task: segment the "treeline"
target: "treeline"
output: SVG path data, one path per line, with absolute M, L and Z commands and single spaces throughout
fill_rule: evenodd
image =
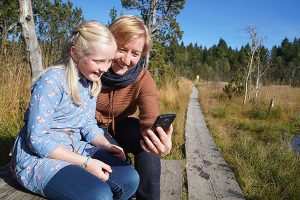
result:
M 231 81 L 236 79 L 240 72 L 245 71 L 248 64 L 251 48 L 250 44 L 247 44 L 239 49 L 234 49 L 227 45 L 226 41 L 221 38 L 218 44 L 208 48 L 197 44 L 184 45 L 183 41 L 181 44 L 176 43 L 165 47 L 164 54 L 166 63 L 170 64 L 175 67 L 180 74 L 194 80 L 197 74 L 203 79 L 210 81 Z M 260 47 L 260 60 L 261 66 L 267 68 L 265 74 L 262 78 L 263 84 L 286 84 L 294 86 L 299 86 L 300 82 L 300 38 L 296 38 L 292 41 L 290 41 L 286 38 L 284 38 L 280 46 L 275 46 L 270 50 L 269 50 L 263 46 Z M 268 63 L 269 66 L 264 66 Z
M 178 23 L 174 21 L 175 16 L 179 14 L 184 5 L 184 1 L 178 1 L 176 9 L 172 10 L 174 18 L 169 19 L 165 19 L 164 16 L 170 16 L 170 13 L 159 16 L 169 22 L 167 27 L 173 27 L 172 31 L 168 31 L 161 28 L 163 24 L 152 26 L 153 30 L 151 30 L 154 40 L 154 47 L 151 53 L 150 58 L 149 68 L 159 82 L 161 76 L 176 77 L 179 75 L 193 79 L 198 75 L 204 80 L 236 82 L 239 78 L 240 74 L 245 74 L 249 61 L 249 57 L 251 53 L 251 44 L 246 44 L 239 49 L 234 49 L 227 45 L 226 41 L 221 38 L 218 44 L 208 48 L 199 44 L 191 44 L 185 45 L 179 42 L 181 38 L 181 31 Z M 84 20 L 81 8 L 73 7 L 71 1 L 64 2 L 61 0 L 32 0 L 33 16 L 36 26 L 36 30 L 42 51 L 43 65 L 48 66 L 52 64 L 59 58 L 62 45 L 72 29 L 75 26 Z M 300 74 L 300 39 L 295 38 L 292 42 L 285 37 L 280 46 L 275 46 L 270 50 L 266 49 L 262 44 L 259 49 L 259 60 L 257 61 L 261 67 L 265 67 L 266 71 L 261 79 L 262 83 L 267 84 L 288 84 L 294 86 L 299 86 Z M 1 55 L 7 56 L 16 54 L 16 51 L 21 51 L 17 55 L 24 55 L 25 60 L 26 54 L 23 40 L 21 40 L 21 29 L 18 23 L 19 17 L 17 0 L 0 0 L 0 31 Z M 129 8 L 136 4 L 131 4 L 128 0 L 121 3 L 125 8 Z M 113 8 L 110 13 L 111 19 L 116 18 L 117 11 Z M 146 15 L 141 15 L 147 23 L 151 22 Z M 239 80 L 243 80 L 242 76 Z

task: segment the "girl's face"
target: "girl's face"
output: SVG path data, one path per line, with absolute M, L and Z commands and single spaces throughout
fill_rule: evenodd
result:
M 121 46 L 118 46 L 115 54 L 114 59 L 112 66 L 113 71 L 117 74 L 122 75 L 128 70 L 133 67 L 135 67 L 141 57 L 142 53 L 145 43 L 145 38 L 142 34 L 141 36 L 128 42 Z
M 116 51 L 116 45 L 114 44 L 108 45 L 98 42 L 94 42 L 96 43 L 91 43 L 88 48 L 84 51 L 82 55 L 77 56 L 77 66 L 80 73 L 87 79 L 94 82 L 99 80 L 102 74 L 107 71 L 110 67 Z

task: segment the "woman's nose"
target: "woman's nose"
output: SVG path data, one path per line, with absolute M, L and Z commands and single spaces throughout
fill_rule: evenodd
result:
M 131 59 L 130 53 L 129 55 L 128 53 L 124 55 L 123 60 L 124 64 L 126 65 L 130 65 Z

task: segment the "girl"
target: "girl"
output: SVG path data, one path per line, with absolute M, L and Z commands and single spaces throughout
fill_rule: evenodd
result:
M 12 162 L 18 182 L 31 191 L 51 199 L 128 199 L 135 191 L 139 182 L 139 177 L 137 173 L 131 166 L 124 162 L 125 156 L 123 149 L 108 142 L 103 135 L 103 130 L 96 125 L 95 114 L 96 100 L 101 87 L 100 76 L 110 68 L 116 49 L 116 44 L 113 36 L 105 26 L 95 21 L 87 21 L 78 26 L 72 33 L 63 50 L 61 60 L 58 65 L 47 70 L 36 80 L 32 87 L 32 93 L 28 108 L 25 113 L 25 124 L 18 136 L 14 145 Z

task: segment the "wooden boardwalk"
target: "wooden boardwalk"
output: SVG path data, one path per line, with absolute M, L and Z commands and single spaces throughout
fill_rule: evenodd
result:
M 213 139 L 207 128 L 205 120 L 201 110 L 199 102 L 198 91 L 196 87 L 193 87 L 192 93 L 190 97 L 190 101 L 187 112 L 186 131 L 185 135 L 186 139 L 185 148 L 186 146 L 186 157 L 187 163 L 186 167 L 188 187 L 188 200 L 209 200 L 226 199 L 230 200 L 237 199 L 244 199 L 243 194 L 235 179 L 235 177 L 230 167 L 227 165 L 222 156 L 219 148 L 217 148 Z
M 179 160 L 162 160 L 161 165 L 162 170 L 161 179 L 161 200 L 172 200 L 181 199 L 182 191 L 182 162 Z M 0 168 L 0 199 L 3 200 L 44 200 L 45 198 L 36 195 L 24 189 L 11 175 L 7 165 Z

